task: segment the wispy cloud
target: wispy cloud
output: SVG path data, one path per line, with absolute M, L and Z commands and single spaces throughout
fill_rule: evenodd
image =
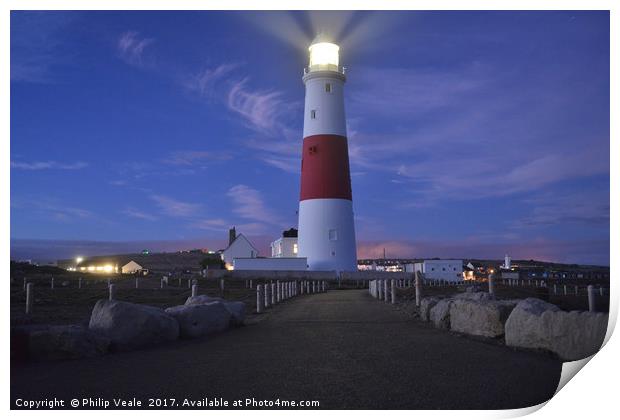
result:
M 25 162 L 21 162 L 11 161 L 11 168 L 15 169 L 26 170 L 75 170 L 82 169 L 88 166 L 88 163 L 79 161 L 72 163 L 62 163 L 54 161 L 45 161 Z
M 98 219 L 98 216 L 91 211 L 83 208 L 69 205 L 65 203 L 59 203 L 58 200 L 50 197 L 39 197 L 35 199 L 12 198 L 10 203 L 11 207 L 21 209 L 33 210 L 47 218 L 62 222 L 69 222 L 76 219 Z
M 175 217 L 186 217 L 195 215 L 201 206 L 197 204 L 181 201 L 167 196 L 161 195 L 151 195 L 150 197 L 162 211 L 164 214 Z
M 257 190 L 243 184 L 233 186 L 227 193 L 227 196 L 231 198 L 234 206 L 233 213 L 244 219 L 257 223 L 271 225 L 281 227 L 286 225 L 275 212 L 268 208 L 263 199 L 261 193 Z
M 128 31 L 120 35 L 117 43 L 117 47 L 120 58 L 128 64 L 139 66 L 143 64 L 143 55 L 145 50 L 154 40 L 150 38 L 141 37 L 138 31 Z
M 248 78 L 240 81 L 234 82 L 228 94 L 227 103 L 228 108 L 241 116 L 249 127 L 261 133 L 273 135 L 281 131 L 282 125 L 280 118 L 283 112 L 288 108 L 285 103 L 282 92 L 274 90 L 252 90 L 247 87 Z
M 200 94 L 204 98 L 211 99 L 215 99 L 216 95 L 220 92 L 220 89 L 226 85 L 227 78 L 231 73 L 234 70 L 240 66 L 234 63 L 225 63 L 213 68 L 206 68 L 196 74 L 189 77 L 184 83 L 185 87 Z
M 131 207 L 129 207 L 124 210 L 121 213 L 128 216 L 144 220 L 153 221 L 158 220 L 158 217 L 157 217 L 153 215 Z

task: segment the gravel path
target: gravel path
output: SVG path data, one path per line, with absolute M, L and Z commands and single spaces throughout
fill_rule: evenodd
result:
M 344 409 L 458 409 L 517 408 L 542 403 L 554 394 L 561 372 L 561 363 L 546 355 L 512 350 L 494 343 L 462 337 L 432 328 L 427 324 L 411 319 L 391 306 L 373 299 L 364 290 L 350 290 L 300 297 L 280 305 L 257 321 L 209 339 L 176 342 L 148 350 L 114 354 L 97 359 L 16 365 L 11 368 L 12 406 L 17 398 L 35 399 L 64 398 L 138 398 L 148 405 L 148 398 L 170 398 L 199 400 L 221 398 L 230 401 L 249 398 L 260 400 L 318 400 L 321 408 Z

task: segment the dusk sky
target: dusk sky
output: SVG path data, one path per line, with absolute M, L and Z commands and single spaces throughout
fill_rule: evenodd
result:
M 307 61 L 307 47 L 318 30 L 329 30 L 341 47 L 341 63 L 348 68 L 345 94 L 354 206 L 359 257 L 381 257 L 384 246 L 389 257 L 503 258 L 505 251 L 515 258 L 609 265 L 609 87 L 609 13 L 605 12 L 413 12 L 338 13 L 206 12 L 15 12 L 11 14 L 11 253 L 15 258 L 69 257 L 73 255 L 136 251 L 147 245 L 157 251 L 196 247 L 220 248 L 226 245 L 228 228 L 234 225 L 262 250 L 284 230 L 297 225 L 304 89 L 301 77 Z

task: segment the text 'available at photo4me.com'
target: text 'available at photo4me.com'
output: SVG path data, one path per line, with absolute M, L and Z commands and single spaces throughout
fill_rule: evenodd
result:
M 63 409 L 75 408 L 88 409 L 105 409 L 142 408 L 167 409 L 186 408 L 190 409 L 211 408 L 219 409 L 224 408 L 235 408 L 239 409 L 246 408 L 320 408 L 320 402 L 315 400 L 286 400 L 278 398 L 273 400 L 250 398 L 230 400 L 222 398 L 213 398 L 205 397 L 201 399 L 153 398 L 142 399 L 136 398 L 128 399 L 118 398 L 107 399 L 103 398 L 75 398 L 68 400 L 58 398 L 39 400 L 30 400 L 17 398 L 14 403 L 15 407 L 19 409 L 52 409 L 56 408 Z

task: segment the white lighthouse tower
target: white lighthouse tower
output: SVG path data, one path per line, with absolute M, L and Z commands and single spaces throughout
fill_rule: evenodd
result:
M 344 68 L 339 65 L 339 47 L 319 35 L 309 48 L 310 57 L 309 65 L 304 71 L 303 81 L 306 89 L 305 99 L 300 201 L 299 211 L 298 256 L 307 258 L 309 270 L 324 270 L 353 271 L 357 270 L 356 242 L 354 225 L 343 90 L 345 81 Z

